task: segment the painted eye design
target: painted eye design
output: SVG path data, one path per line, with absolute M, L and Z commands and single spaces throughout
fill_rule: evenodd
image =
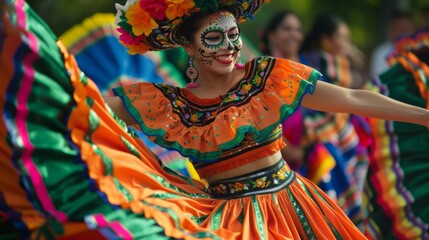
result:
M 233 34 L 229 34 L 228 37 L 231 42 L 235 42 L 238 41 L 238 40 L 240 36 L 240 34 L 238 33 L 231 33 Z
M 223 45 L 224 41 L 225 41 L 223 33 L 220 31 L 216 31 L 209 31 L 202 35 L 202 44 L 211 49 L 218 48 Z
M 219 45 L 222 41 L 222 37 L 217 36 L 215 37 L 205 37 L 204 40 L 206 44 L 211 45 Z

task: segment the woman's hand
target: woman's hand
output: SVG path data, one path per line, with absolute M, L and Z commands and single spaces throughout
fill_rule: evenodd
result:
M 313 95 L 305 95 L 303 101 L 303 106 L 320 111 L 350 113 L 366 117 L 395 121 L 413 123 L 429 127 L 429 111 L 425 109 L 397 101 L 377 93 L 365 90 L 353 90 L 340 87 L 320 81 L 317 86 Z

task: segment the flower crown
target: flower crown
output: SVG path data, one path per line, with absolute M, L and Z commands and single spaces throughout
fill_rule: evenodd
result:
M 120 34 L 120 42 L 127 48 L 130 54 L 144 53 L 150 51 L 162 50 L 177 47 L 187 42 L 184 38 L 177 33 L 183 21 L 197 13 L 207 14 L 223 10 L 227 10 L 234 14 L 239 22 L 243 22 L 247 18 L 253 19 L 253 14 L 261 7 L 264 2 L 269 2 L 269 0 L 240 0 L 236 1 L 230 0 L 128 0 L 124 6 L 116 4 L 117 12 L 115 22 L 118 27 L 117 29 Z

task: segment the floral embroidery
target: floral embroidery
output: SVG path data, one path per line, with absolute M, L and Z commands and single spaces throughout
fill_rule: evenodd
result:
M 251 90 L 252 86 L 252 85 L 251 83 L 247 83 L 243 85 L 241 91 L 240 89 L 240 94 L 246 94 Z
M 230 180 L 233 182 L 225 182 L 218 184 L 215 183 L 209 186 L 207 190 L 209 194 L 218 197 L 230 197 L 237 196 L 249 192 L 257 192 L 266 191 L 269 189 L 274 188 L 282 184 L 289 182 L 289 180 L 295 176 L 293 172 L 289 168 L 287 165 L 282 162 L 275 169 L 266 171 L 263 177 L 256 177 L 252 178 L 251 176 L 245 180 L 241 179 L 238 181 Z
M 273 175 L 273 177 L 278 179 L 282 180 L 286 178 L 286 172 L 284 170 L 280 170 L 278 173 Z
M 255 182 L 252 182 L 254 186 L 258 187 L 259 188 L 264 188 L 269 186 L 271 182 L 270 181 L 266 181 L 267 179 L 267 177 L 265 177 L 257 179 Z
M 175 103 L 175 105 L 181 108 L 184 107 L 184 103 L 182 102 L 183 101 L 177 100 L 173 103 Z
M 201 114 L 202 113 L 195 113 L 193 114 L 192 114 L 190 119 L 191 121 L 191 122 L 195 123 L 199 121 Z
M 233 184 L 230 184 L 228 185 L 236 191 L 239 191 L 248 190 L 248 187 L 249 185 L 242 182 L 237 182 Z
M 260 63 L 260 67 L 263 71 L 268 65 L 268 62 L 265 60 L 264 60 Z
M 190 101 L 183 93 L 181 89 L 179 88 L 164 84 L 156 84 L 155 86 L 162 91 L 165 96 L 173 103 L 172 105 L 175 113 L 179 115 L 183 124 L 189 127 L 192 126 L 203 126 L 212 122 L 218 115 L 218 114 L 232 106 L 239 106 L 245 104 L 250 101 L 251 97 L 256 95 L 264 89 L 265 82 L 269 76 L 268 72 L 274 67 L 275 59 L 270 57 L 260 57 L 249 63 L 246 76 L 234 87 L 232 88 L 220 102 L 214 105 L 206 106 L 200 106 L 195 103 Z
M 213 193 L 218 194 L 226 194 L 226 189 L 227 189 L 225 185 L 221 184 L 213 188 Z
M 262 82 L 262 78 L 258 76 L 253 80 L 253 84 L 257 85 L 255 86 L 260 86 Z

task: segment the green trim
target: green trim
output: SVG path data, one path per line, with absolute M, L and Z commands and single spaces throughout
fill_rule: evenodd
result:
M 111 116 L 121 127 L 125 132 L 129 132 L 128 129 L 128 127 L 126 123 L 116 115 L 113 111 L 106 102 L 104 105 Z
M 167 214 L 171 217 L 175 224 L 176 229 L 187 235 L 198 239 L 199 238 L 211 238 L 216 240 L 220 240 L 222 238 L 220 238 L 214 234 L 209 232 L 199 232 L 195 234 L 191 234 L 185 231 L 180 225 L 179 216 L 174 211 L 169 208 L 165 208 L 152 204 L 149 203 L 143 200 L 142 203 L 154 208 Z
M 133 198 L 129 191 L 121 184 L 117 178 L 113 177 L 113 180 L 116 187 L 122 194 L 126 197 L 127 201 L 132 201 L 133 199 Z
M 318 207 L 323 214 L 323 216 L 325 220 L 328 224 L 331 229 L 337 240 L 341 240 L 343 239 L 339 232 L 338 232 L 329 220 L 325 215 L 322 210 L 320 206 L 317 202 L 314 195 L 309 191 L 306 185 L 301 182 L 303 181 L 298 180 L 298 182 L 307 194 L 309 196 L 310 196 L 313 201 Z M 329 203 L 320 193 L 317 189 L 313 188 L 312 188 L 313 190 L 320 199 L 332 208 L 332 207 Z
M 210 222 L 210 230 L 213 231 L 218 230 L 220 228 L 220 224 L 222 217 L 222 213 L 224 208 L 226 204 L 226 202 L 225 202 L 211 215 Z
M 282 215 L 284 215 L 284 213 L 279 205 L 278 200 L 275 195 L 276 194 L 271 194 L 273 200 L 276 205 L 276 206 Z
M 89 128 L 87 133 L 84 138 L 86 142 L 92 146 L 94 153 L 98 155 L 101 159 L 103 163 L 104 169 L 104 174 L 107 176 L 112 176 L 114 183 L 116 187 L 125 197 L 128 201 L 132 201 L 133 198 L 129 191 L 113 176 L 113 164 L 110 158 L 106 156 L 102 150 L 91 140 L 92 135 L 96 130 L 99 126 L 100 123 L 99 118 L 95 111 L 91 107 L 93 106 L 94 100 L 91 98 L 87 97 L 86 100 L 87 105 L 90 107 L 88 119 L 89 123 Z
M 290 189 L 286 189 L 287 192 L 291 202 L 292 203 L 298 218 L 301 223 L 301 225 L 303 228 L 307 237 L 310 239 L 314 239 L 316 238 L 313 230 L 312 229 L 307 217 L 301 206 L 299 204 L 291 192 Z
M 113 176 L 113 165 L 110 159 L 106 156 L 102 150 L 98 148 L 98 146 L 90 142 L 89 142 L 93 149 L 94 149 L 94 153 L 100 157 L 103 163 L 104 170 L 104 174 L 107 176 Z
M 88 119 L 89 123 L 89 127 L 88 132 L 85 136 L 85 141 L 89 143 L 92 147 L 94 151 L 95 154 L 99 155 L 103 163 L 104 170 L 104 174 L 110 176 L 114 175 L 113 174 L 113 165 L 110 159 L 103 153 L 101 149 L 99 149 L 97 145 L 92 142 L 91 137 L 92 135 L 99 126 L 99 120 L 98 116 L 94 111 L 93 109 L 90 109 Z M 93 103 L 93 100 L 87 97 L 86 102 L 89 107 L 92 107 Z
M 265 223 L 260 209 L 259 204 L 256 199 L 256 196 L 254 195 L 251 196 L 252 200 L 252 205 L 255 212 L 256 218 L 257 229 L 258 229 L 260 239 L 264 240 L 267 239 L 267 236 L 264 229 Z
M 190 219 L 197 224 L 200 225 L 208 218 L 208 216 L 198 217 L 197 217 L 190 215 L 185 216 Z
M 166 131 L 161 128 L 157 129 L 153 129 L 146 125 L 140 113 L 133 105 L 132 100 L 128 97 L 123 88 L 118 88 L 114 89 L 115 94 L 121 98 L 127 110 L 139 124 L 141 129 L 146 135 L 155 137 L 155 142 L 162 147 L 179 151 L 184 156 L 189 157 L 194 161 L 210 161 L 219 159 L 223 151 L 231 149 L 243 141 L 245 134 L 250 134 L 256 142 L 260 142 L 280 124 L 294 113 L 301 102 L 304 95 L 308 93 L 313 94 L 315 86 L 320 74 L 317 70 L 313 70 L 308 79 L 300 82 L 300 87 L 292 104 L 283 104 L 280 108 L 280 118 L 272 124 L 262 130 L 258 130 L 255 126 L 249 125 L 237 128 L 236 134 L 235 138 L 230 141 L 218 145 L 219 150 L 217 151 L 201 153 L 198 149 L 188 148 L 184 148 L 177 142 L 173 142 L 165 140 Z
M 122 136 L 120 136 L 120 137 L 122 141 L 133 155 L 140 159 L 141 159 L 141 156 L 136 148 L 126 139 Z
M 88 79 L 86 75 L 82 72 L 80 72 L 80 80 L 83 84 L 85 87 L 88 83 Z
M 144 174 L 147 174 L 165 187 L 177 192 L 181 193 L 189 197 L 194 198 L 209 198 L 211 197 L 205 194 L 189 193 L 173 185 L 167 181 L 162 177 L 154 173 L 150 172 L 144 172 Z
M 186 198 L 182 196 L 177 194 L 167 193 L 163 193 L 157 192 L 151 195 L 150 196 L 150 197 L 164 199 L 173 199 Z

